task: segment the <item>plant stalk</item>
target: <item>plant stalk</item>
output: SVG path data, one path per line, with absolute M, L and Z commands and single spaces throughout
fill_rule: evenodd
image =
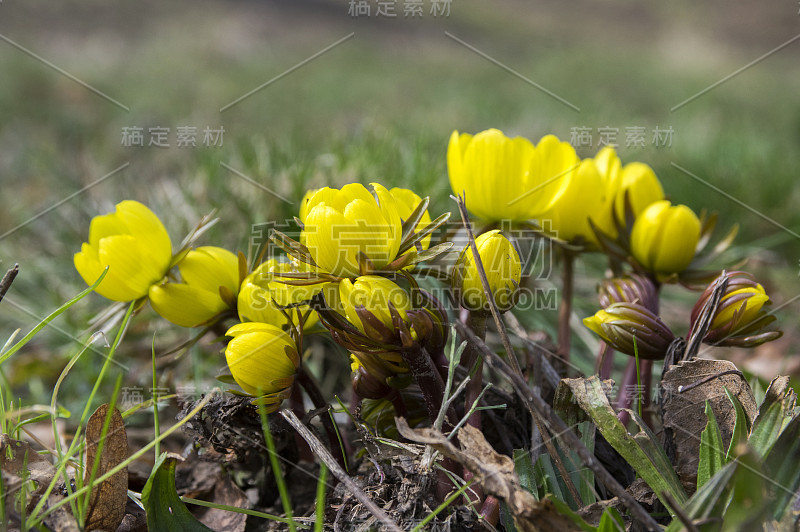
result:
M 572 312 L 573 287 L 574 273 L 574 266 L 575 252 L 564 248 L 562 251 L 563 262 L 562 279 L 562 295 L 558 318 L 558 347 L 557 352 L 565 365 L 561 370 L 566 372 L 570 357 L 571 339 L 570 320 Z
M 316 408 L 321 409 L 326 409 L 330 406 L 321 393 L 315 379 L 301 366 L 298 370 L 298 381 L 306 392 Z M 332 453 L 340 466 L 344 469 L 345 465 L 344 451 L 339 444 L 339 440 L 331 419 L 329 415 L 321 415 L 320 418 L 328 438 Z

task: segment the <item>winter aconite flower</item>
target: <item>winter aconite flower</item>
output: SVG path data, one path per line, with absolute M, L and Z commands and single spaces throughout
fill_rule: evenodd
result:
M 386 188 L 379 184 L 373 184 L 374 195 L 361 184 L 353 183 L 338 189 L 325 187 L 315 192 L 307 203 L 301 242 L 305 245 L 317 266 L 324 272 L 340 277 L 355 277 L 370 269 L 378 270 L 386 266 L 396 258 L 402 238 L 402 224 L 395 198 Z
M 358 277 L 353 281 L 346 279 L 339 283 L 339 297 L 341 308 L 351 324 L 364 333 L 369 328 L 375 329 L 378 322 L 388 328 L 394 330 L 394 315 L 407 322 L 407 311 L 412 308 L 411 298 L 407 292 L 391 280 L 378 276 L 371 275 Z
M 633 356 L 637 353 L 640 358 L 649 359 L 662 359 L 666 356 L 668 348 L 674 339 L 674 335 L 658 316 L 642 305 L 635 303 L 616 303 L 583 320 L 583 324 L 615 349 L 625 354 Z
M 288 396 L 300 361 L 296 345 L 290 335 L 275 325 L 260 323 L 241 323 L 230 328 L 225 335 L 232 337 L 225 350 L 226 361 L 233 377 L 243 390 L 251 395 L 258 395 L 260 391 L 264 396 L 260 402 L 265 405 L 269 411 L 275 410 L 283 399 Z
M 353 389 L 361 398 L 374 399 L 382 399 L 391 393 L 392 389 L 386 382 L 386 377 L 378 370 L 378 377 L 372 372 L 370 372 L 356 355 L 350 353 L 351 381 Z M 403 372 L 404 373 L 408 372 L 407 366 Z
M 555 238 L 570 242 L 580 241 L 591 244 L 596 243 L 596 238 L 589 222 L 590 218 L 595 225 L 608 233 L 613 228 L 604 215 L 609 202 L 606 195 L 603 181 L 593 161 L 587 159 L 559 179 L 563 182 L 562 188 L 555 202 L 541 217 L 541 226 L 545 232 Z
M 601 306 L 605 308 L 612 304 L 624 302 L 629 303 L 639 303 L 655 313 L 658 309 L 658 292 L 654 283 L 647 276 L 634 273 L 626 276 L 602 280 L 598 287 L 598 298 Z
M 712 296 L 718 282 L 727 276 L 727 286 L 714 315 L 709 330 L 702 340 L 709 344 L 723 346 L 753 347 L 780 337 L 782 333 L 771 326 L 776 320 L 775 316 L 767 311 L 767 306 L 772 304 L 762 285 L 756 282 L 749 273 L 741 271 L 724 272 L 715 283 L 711 283 L 698 300 L 692 310 L 691 317 L 692 329 L 696 326 L 707 303 Z
M 287 319 L 282 308 L 291 315 L 298 309 L 304 314 L 309 311 L 309 305 L 301 305 L 287 309 L 285 308 L 311 299 L 319 290 L 324 288 L 325 284 L 316 284 L 309 286 L 297 286 L 284 283 L 281 276 L 275 274 L 304 271 L 308 269 L 302 264 L 287 262 L 280 262 L 276 259 L 269 259 L 261 264 L 250 274 L 246 277 L 239 291 L 237 308 L 240 320 L 244 322 L 255 322 L 268 323 L 280 326 L 287 324 Z M 304 325 L 308 327 L 317 322 L 316 313 L 312 311 Z M 293 323 L 298 322 L 293 316 Z
M 634 258 L 646 269 L 657 274 L 668 275 L 682 272 L 688 267 L 694 257 L 696 248 L 700 237 L 701 227 L 699 219 L 691 209 L 684 205 L 672 206 L 668 200 L 662 200 L 651 204 L 636 218 L 631 235 L 631 247 Z
M 522 221 L 533 219 L 549 208 L 561 185 L 557 178 L 576 165 L 577 158 L 573 147 L 551 135 L 545 136 L 536 147 L 528 140 L 522 137 L 508 138 L 498 129 L 490 129 L 474 135 L 454 131 L 450 139 L 447 156 L 448 171 L 452 189 L 456 195 L 465 194 L 466 206 L 471 213 L 485 221 L 511 220 Z
M 474 240 L 488 280 L 489 290 L 500 312 L 508 310 L 514 305 L 521 277 L 521 263 L 519 255 L 509 240 L 501 234 L 499 230 L 493 230 L 479 236 Z M 471 246 L 467 245 L 461 253 L 452 273 L 452 287 L 462 306 L 472 311 L 489 310 L 490 305 L 483 287 Z
M 166 230 L 156 215 L 144 205 L 135 201 L 128 200 L 118 203 L 113 213 L 97 216 L 91 222 L 88 243 L 83 243 L 80 252 L 74 255 L 74 264 L 78 272 L 88 284 L 94 283 L 100 276 L 105 268 L 110 267 L 107 274 L 96 290 L 101 295 L 115 301 L 128 302 L 146 296 L 151 285 L 160 281 L 168 271 L 172 257 L 171 242 Z
M 150 301 L 153 308 L 157 313 L 169 321 L 183 327 L 194 327 L 207 322 L 224 311 L 234 307 L 239 288 L 239 273 L 237 256 L 228 250 L 212 246 L 205 246 L 189 251 L 178 264 L 181 282 L 169 281 L 151 286 L 149 292 Z

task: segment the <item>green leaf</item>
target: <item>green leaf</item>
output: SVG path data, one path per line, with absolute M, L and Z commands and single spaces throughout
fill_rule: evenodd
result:
M 748 441 L 749 445 L 763 458 L 768 454 L 782 432 L 791 420 L 793 416 L 797 398 L 795 392 L 789 385 L 789 378 L 784 376 L 773 379 L 764 395 L 764 399 L 759 408 L 759 412 L 753 424 Z
M 616 532 L 625 531 L 625 523 L 620 513 L 616 509 L 609 507 L 603 513 L 597 528 L 597 532 Z
M 712 408 L 710 402 L 706 399 L 705 406 L 705 412 L 708 420 L 706 427 L 701 433 L 701 437 L 697 478 L 697 490 L 707 483 L 709 479 L 718 473 L 727 462 L 725 455 L 722 450 L 724 446 L 721 433 Z
M 520 481 L 520 485 L 534 495 L 538 499 L 536 476 L 535 469 L 531 459 L 530 453 L 524 449 L 513 449 L 513 458 L 515 466 L 515 471 Z
M 553 497 L 548 497 L 560 514 L 570 519 L 577 527 L 575 530 L 580 530 L 586 532 L 595 532 L 597 529 L 589 524 L 577 513 L 573 510 L 564 502 Z
M 794 498 L 797 491 L 800 486 L 800 417 L 794 417 L 776 442 L 766 458 L 764 467 L 769 478 L 773 480 L 771 484 L 773 501 L 769 511 L 776 520 L 780 520 L 788 505 Z
M 594 376 L 589 378 L 563 379 L 558 387 L 568 386 L 572 392 L 578 405 L 592 418 L 600 432 L 612 447 L 632 466 L 634 470 L 654 491 L 668 508 L 669 504 L 662 494 L 666 492 L 680 504 L 686 503 L 687 498 L 673 467 L 657 440 L 636 415 L 631 411 L 632 417 L 639 425 L 640 431 L 637 435 L 631 435 L 622 424 L 611 406 L 598 378 Z
M 541 454 L 534 467 L 534 471 L 538 493 L 538 499 L 541 499 L 548 495 L 552 495 L 551 499 L 557 499 L 560 501 L 565 501 L 564 493 L 562 487 L 559 476 L 556 472 L 550 456 L 547 454 Z
M 729 447 L 725 459 L 728 461 L 735 457 L 735 451 L 738 445 L 746 443 L 748 434 L 747 417 L 742 406 L 740 401 L 725 387 L 725 392 L 734 407 L 736 415 L 734 427 Z
M 196 519 L 181 501 L 176 491 L 175 482 L 175 470 L 177 462 L 176 458 L 163 452 L 154 465 L 152 472 L 142 492 L 142 500 L 147 516 L 148 530 L 168 530 L 172 532 L 215 532 Z
M 41 321 L 27 334 L 12 347 L 8 350 L 0 353 L 0 365 L 26 344 L 43 328 L 54 319 L 64 312 L 74 304 L 79 301 L 95 289 L 101 283 L 108 270 L 107 266 L 98 279 L 93 284 L 65 303 Z
M 723 515 L 722 531 L 733 531 L 748 532 L 761 529 L 769 502 L 765 498 L 765 477 L 758 459 L 750 448 L 736 458 L 737 465 L 735 475 L 731 482 L 733 491 L 731 500 Z
M 684 512 L 693 521 L 709 522 L 709 526 L 701 528 L 704 532 L 721 529 L 721 517 L 728 502 L 732 486 L 731 480 L 735 474 L 737 462 L 734 461 L 726 465 L 697 491 L 683 507 Z M 678 518 L 674 518 L 664 532 L 678 532 L 684 530 L 684 525 Z
M 585 467 L 575 451 L 569 450 L 569 458 L 570 470 L 573 482 L 578 490 L 582 500 L 585 505 L 593 504 L 596 500 L 596 492 L 594 488 L 595 480 L 594 474 L 589 468 Z M 595 430 L 594 423 L 590 421 L 585 421 L 579 424 L 577 428 L 580 434 L 581 441 L 591 453 L 594 453 L 595 441 Z

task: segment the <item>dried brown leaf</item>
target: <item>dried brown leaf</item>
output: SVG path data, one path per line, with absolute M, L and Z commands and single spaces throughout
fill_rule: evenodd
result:
M 52 481 L 56 471 L 51 463 L 33 450 L 27 442 L 14 440 L 5 435 L 0 435 L 0 469 L 3 473 L 3 481 L 6 492 L 10 493 L 20 488 L 24 479 L 34 481 L 37 487 L 28 503 L 29 510 L 37 504 L 45 490 Z M 67 508 L 62 506 L 45 519 L 44 523 L 49 529 L 59 532 L 78 532 L 79 528 L 77 522 Z M 55 504 L 63 498 L 60 494 L 51 493 L 43 510 Z M 13 504 L 14 497 L 8 496 L 5 502 Z M 7 516 L 14 509 L 10 504 L 7 509 Z
M 738 371 L 732 362 L 702 359 L 693 359 L 668 368 L 662 383 L 662 409 L 666 440 L 665 445 L 676 466 L 676 470 L 687 493 L 692 494 L 696 488 L 701 433 L 706 428 L 705 401 L 709 401 L 714 412 L 725 446 L 722 452 L 726 451 L 732 436 L 736 418 L 735 410 L 725 392 L 726 387 L 741 403 L 750 426 L 758 411 L 752 391 L 740 373 L 730 373 Z
M 200 522 L 214 530 L 232 532 L 244 532 L 247 519 L 246 514 L 213 508 L 204 508 L 196 513 Z M 249 503 L 246 494 L 234 484 L 229 475 L 220 473 L 217 478 L 212 497 L 210 502 L 241 508 L 249 508 Z
M 459 429 L 457 435 L 461 449 L 457 447 L 439 431 L 431 428 L 411 429 L 404 418 L 397 418 L 396 422 L 400 434 L 412 441 L 429 445 L 444 455 L 462 464 L 474 474 L 486 492 L 504 500 L 512 514 L 517 529 L 522 532 L 544 531 L 567 532 L 581 529 L 568 517 L 561 514 L 550 500 L 537 501 L 532 494 L 523 488 L 515 471 L 512 459 L 495 451 L 487 441 L 480 430 L 468 425 Z
M 124 517 L 127 498 L 128 478 L 127 468 L 124 468 L 100 484 L 93 487 L 85 526 L 86 530 L 117 530 Z M 106 433 L 94 478 L 100 477 L 125 460 L 128 455 L 127 435 L 122 416 L 118 410 L 114 408 Z M 89 483 L 103 433 L 103 429 L 108 413 L 109 404 L 102 404 L 91 416 L 86 427 L 86 466 L 85 483 Z

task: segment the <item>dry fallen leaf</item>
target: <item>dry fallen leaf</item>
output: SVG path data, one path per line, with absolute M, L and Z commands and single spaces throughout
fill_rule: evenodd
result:
M 19 489 L 24 479 L 34 481 L 37 486 L 28 503 L 28 510 L 32 509 L 38 502 L 46 489 L 52 481 L 56 471 L 51 463 L 32 449 L 27 442 L 14 440 L 5 435 L 0 435 L 0 469 L 3 473 L 4 486 L 7 493 L 11 493 Z M 59 532 L 78 532 L 79 528 L 77 522 L 67 508 L 62 506 L 44 520 L 44 524 L 50 529 Z M 63 499 L 61 495 L 54 492 L 48 498 L 43 510 Z M 7 507 L 6 515 L 10 516 L 13 511 L 13 505 L 14 497 L 6 497 Z
M 213 508 L 203 508 L 197 515 L 200 522 L 214 530 L 230 532 L 244 532 L 247 519 L 246 514 Z M 241 508 L 249 508 L 249 502 L 245 493 L 235 485 L 229 475 L 220 472 L 217 479 L 210 502 Z
M 411 441 L 429 445 L 446 456 L 453 459 L 468 468 L 480 482 L 486 492 L 504 500 L 512 514 L 517 529 L 522 532 L 567 532 L 580 529 L 571 519 L 561 514 L 550 500 L 537 501 L 532 494 L 523 488 L 515 471 L 512 459 L 496 452 L 486 440 L 481 431 L 471 426 L 464 426 L 458 431 L 457 435 L 461 449 L 458 448 L 439 431 L 431 428 L 411 429 L 404 418 L 397 418 L 396 423 L 400 434 Z
M 85 526 L 85 530 L 116 530 L 124 518 L 127 499 L 128 478 L 127 469 L 124 468 L 97 486 L 93 487 Z M 127 435 L 122 417 L 118 410 L 114 408 L 106 433 L 94 478 L 99 478 L 126 459 L 128 455 Z M 108 404 L 102 404 L 91 416 L 86 427 L 86 466 L 85 483 L 89 483 L 108 414 Z
M 728 373 L 715 378 L 711 376 L 738 371 L 732 362 L 703 359 L 694 359 L 671 367 L 665 374 L 662 383 L 662 410 L 666 437 L 665 448 L 675 461 L 677 473 L 687 493 L 691 495 L 696 489 L 701 432 L 706 428 L 705 401 L 709 400 L 720 429 L 725 447 L 722 452 L 726 451 L 732 437 L 736 416 L 734 407 L 725 392 L 725 388 L 741 402 L 750 426 L 758 411 L 752 391 L 740 373 Z M 681 387 L 696 385 L 682 391 Z M 698 385 L 704 378 L 709 380 Z

